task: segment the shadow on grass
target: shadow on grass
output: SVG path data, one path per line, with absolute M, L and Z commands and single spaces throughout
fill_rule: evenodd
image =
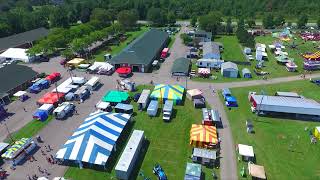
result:
M 129 179 L 132 180 L 138 179 L 138 176 L 144 159 L 150 144 L 150 141 L 147 139 L 146 138 L 139 153 L 138 160 L 135 165 L 135 167 L 132 171 L 131 175 Z M 151 170 L 151 167 L 150 168 Z

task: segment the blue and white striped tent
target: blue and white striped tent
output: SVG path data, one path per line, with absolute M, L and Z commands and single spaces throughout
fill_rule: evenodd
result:
M 56 154 L 56 159 L 75 161 L 79 163 L 84 162 L 92 164 L 101 165 L 105 165 L 122 131 L 130 118 L 130 115 L 118 113 L 100 112 L 93 113 L 87 118 L 85 120 L 73 134 L 63 146 Z

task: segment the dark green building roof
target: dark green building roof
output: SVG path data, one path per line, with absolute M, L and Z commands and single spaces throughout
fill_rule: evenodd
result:
M 41 27 L 43 28 L 40 28 L 32 30 L 17 34 L 6 37 L 0 38 L 0 51 L 10 48 L 19 46 L 20 45 L 32 42 L 44 37 L 48 35 L 49 34 L 49 30 L 45 28 Z
M 4 94 L 13 89 L 30 80 L 37 76 L 38 73 L 34 71 L 29 67 L 21 65 L 14 64 L 10 64 L 0 68 L 0 94 Z
M 183 74 L 188 75 L 188 74 L 190 70 L 190 65 L 191 63 L 189 59 L 185 58 L 179 58 L 174 61 L 174 62 L 171 70 L 172 74 Z
M 150 29 L 149 31 L 143 34 L 143 35 L 136 39 L 117 55 L 113 57 L 110 61 L 111 64 L 142 64 L 147 66 L 147 65 L 151 64 L 156 55 L 161 51 L 169 36 L 166 32 L 158 30 L 159 29 Z

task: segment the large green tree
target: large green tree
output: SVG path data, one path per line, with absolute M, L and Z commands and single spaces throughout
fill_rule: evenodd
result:
M 298 28 L 304 28 L 308 22 L 308 16 L 305 14 L 303 14 L 299 16 L 297 23 Z
M 119 13 L 117 17 L 118 22 L 124 27 L 129 29 L 135 26 L 138 19 L 138 15 L 137 11 L 133 10 L 124 10 L 120 12 Z
M 69 22 L 68 18 L 67 11 L 65 8 L 59 7 L 61 8 L 57 8 L 53 9 L 49 17 L 50 25 L 52 27 L 67 27 L 69 26 Z
M 213 36 L 217 35 L 218 31 L 221 27 L 222 17 L 220 12 L 211 12 L 207 15 L 201 16 L 199 19 L 199 24 L 201 28 L 202 29 L 211 32 Z
M 101 24 L 106 25 L 110 24 L 111 20 L 112 22 L 112 17 L 111 17 L 112 15 L 105 9 L 99 8 L 95 8 L 91 13 L 90 20 L 95 20 L 100 22 Z
M 229 35 L 233 33 L 232 22 L 230 16 L 227 21 L 226 28 L 226 33 Z
M 151 8 L 148 10 L 147 19 L 150 21 L 155 25 L 157 25 L 161 26 L 166 24 L 167 20 L 166 14 L 163 12 L 162 12 L 160 8 Z
M 263 26 L 268 29 L 270 29 L 274 28 L 274 24 L 275 26 L 274 21 L 274 16 L 270 13 L 266 15 L 265 15 L 263 19 Z

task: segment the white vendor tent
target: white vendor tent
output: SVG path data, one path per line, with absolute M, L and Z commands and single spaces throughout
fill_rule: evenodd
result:
M 27 49 L 17 48 L 10 48 L 1 54 L 0 55 L 0 59 L 10 60 L 17 61 L 22 61 L 26 63 L 32 62 L 32 61 L 34 58 L 35 57 L 31 57 L 27 55 L 27 52 L 26 54 Z
M 254 157 L 254 153 L 253 148 L 254 147 L 242 144 L 238 144 L 238 149 L 239 153 L 241 156 L 250 157 Z

